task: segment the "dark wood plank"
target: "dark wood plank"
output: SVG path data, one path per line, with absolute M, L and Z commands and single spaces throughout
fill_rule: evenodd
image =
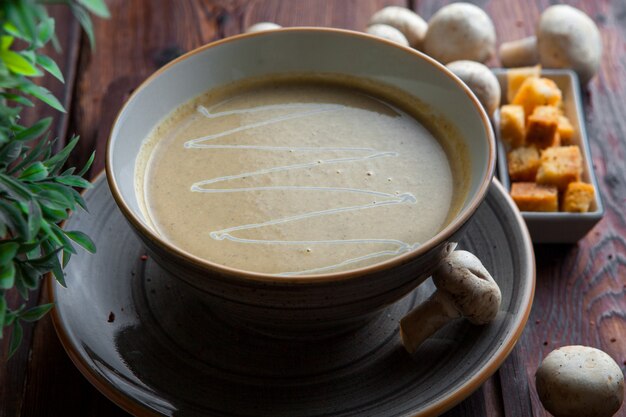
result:
M 525 352 L 523 344 L 518 344 L 501 367 L 497 375 L 499 379 L 501 390 L 502 405 L 506 404 L 506 416 L 522 416 L 533 417 L 530 388 L 527 373 L 526 363 L 528 355 L 533 353 Z
M 80 165 L 94 148 L 98 154 L 91 173 L 97 173 L 103 169 L 106 140 L 115 117 L 123 103 L 137 86 L 158 68 L 183 53 L 218 38 L 217 24 L 220 8 L 210 3 L 197 0 L 172 1 L 168 0 L 143 0 L 130 3 L 123 1 L 110 2 L 112 18 L 108 20 L 97 20 L 94 28 L 97 40 L 97 49 L 93 51 L 86 47 L 84 39 L 79 64 L 80 71 L 74 92 L 75 108 L 71 116 L 70 131 L 80 134 L 82 138 L 79 149 L 71 163 Z
M 623 104 L 626 100 L 626 62 L 623 58 L 623 52 L 626 48 L 626 4 L 604 0 L 596 2 L 567 2 L 589 14 L 600 27 L 605 49 L 600 73 L 587 87 L 584 95 L 586 120 L 599 187 L 607 210 L 605 218 L 588 236 L 576 245 L 536 245 L 537 267 L 537 291 L 531 318 L 518 348 L 523 352 L 533 414 L 537 416 L 548 416 L 539 401 L 534 384 L 534 374 L 541 360 L 554 348 L 571 344 L 582 344 L 599 348 L 609 353 L 625 369 L 626 347 L 622 342 L 626 336 L 626 219 L 624 209 L 626 198 L 626 116 Z M 545 1 L 508 3 L 493 1 L 486 6 L 494 20 L 500 40 L 507 41 L 531 34 L 540 11 L 554 2 Z M 516 390 L 506 392 L 502 380 L 506 415 L 517 416 L 521 404 Z M 616 415 L 626 416 L 626 407 Z
M 27 373 L 30 357 L 34 326 L 33 324 L 25 324 L 23 341 L 21 347 L 11 360 L 7 361 L 10 332 L 5 333 L 5 337 L 0 342 L 0 417 L 19 415 L 23 405 L 23 393 L 28 382 Z M 50 45 L 43 51 L 56 61 L 65 77 L 65 85 L 49 75 L 35 80 L 35 82 L 46 87 L 69 109 L 71 104 L 70 99 L 75 71 L 78 43 L 78 26 L 73 20 L 67 8 L 60 6 L 51 6 L 49 9 L 50 15 L 56 19 L 56 32 L 62 51 L 58 52 Z M 54 117 L 54 122 L 50 130 L 52 136 L 59 138 L 57 148 L 65 143 L 68 115 L 60 113 L 40 102 L 36 102 L 36 106 L 32 108 L 26 108 L 22 114 L 23 123 L 27 125 L 41 118 L 50 116 Z M 10 292 L 7 296 L 9 304 L 14 307 L 18 306 L 22 301 L 17 292 Z M 40 298 L 40 291 L 34 291 L 31 296 L 26 306 L 34 306 Z
M 537 398 L 534 385 L 534 373 L 540 361 L 551 349 L 568 344 L 586 344 L 606 350 L 626 369 L 626 347 L 622 342 L 626 336 L 626 217 L 623 208 L 626 204 L 626 115 L 624 111 L 625 94 L 626 2 L 603 0 L 596 2 L 570 2 L 582 8 L 598 22 L 602 32 L 605 50 L 601 72 L 590 84 L 586 96 L 587 123 L 600 188 L 607 210 L 606 218 L 578 245 L 536 246 L 538 274 L 537 291 L 531 319 L 519 344 L 496 378 L 492 378 L 477 392 L 446 415 L 517 416 L 529 409 L 527 401 L 531 401 L 532 415 L 547 416 Z M 71 162 L 80 164 L 95 147 L 99 153 L 93 172 L 98 172 L 103 166 L 104 147 L 112 121 L 122 102 L 138 83 L 163 64 L 180 53 L 221 37 L 240 33 L 248 26 L 259 21 L 273 21 L 285 26 L 320 25 L 362 30 L 373 12 L 386 4 L 405 4 L 401 1 L 341 0 L 282 1 L 266 0 L 252 2 L 224 0 L 214 1 L 187 0 L 183 1 L 143 0 L 130 3 L 114 0 L 110 3 L 113 17 L 109 22 L 95 21 L 99 48 L 94 52 L 81 48 L 79 76 L 74 90 L 70 129 L 83 137 L 80 150 Z M 37 324 L 28 376 L 18 364 L 28 362 L 28 351 L 21 351 L 22 359 L 0 368 L 0 416 L 24 415 L 29 416 L 81 415 L 90 416 L 126 415 L 92 388 L 72 365 L 60 346 L 49 320 Z M 479 1 L 475 4 L 486 9 L 494 20 L 499 41 L 507 41 L 530 34 L 540 13 L 551 1 Z M 410 4 L 426 19 L 448 1 L 414 0 Z M 23 399 L 7 398 L 19 392 L 25 380 L 29 382 Z M 496 67 L 498 61 L 494 59 L 488 63 Z M 623 408 L 617 416 L 626 416 Z M 520 391 L 518 384 L 529 387 Z M 67 401 L 69 392 L 73 401 Z

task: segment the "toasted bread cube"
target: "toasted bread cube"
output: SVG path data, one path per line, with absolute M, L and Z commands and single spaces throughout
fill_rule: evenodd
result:
M 563 146 L 547 148 L 541 152 L 541 161 L 536 178 L 537 183 L 547 185 L 553 185 L 564 191 L 569 183 L 579 181 L 582 173 L 582 156 L 579 147 L 575 146 Z
M 511 181 L 535 181 L 536 176 L 540 163 L 540 155 L 538 149 L 534 146 L 530 146 L 526 147 L 517 147 L 507 154 L 508 170 Z
M 558 124 L 558 131 L 562 144 L 571 144 L 572 139 L 574 134 L 574 128 L 568 118 L 562 115 L 559 115 Z
M 523 106 L 517 105 L 503 105 L 500 110 L 500 132 L 502 140 L 510 144 L 513 148 L 521 146 L 524 144 L 525 134 L 525 119 Z
M 541 78 L 529 77 L 524 80 L 511 103 L 523 106 L 527 119 L 533 112 L 535 107 L 540 106 L 559 106 L 562 98 L 562 94 L 555 82 L 546 78 Z
M 556 187 L 537 184 L 533 182 L 518 182 L 512 184 L 510 194 L 520 210 L 525 211 L 556 212 L 558 209 L 558 191 Z
M 557 108 L 553 106 L 537 106 L 528 119 L 528 123 L 525 141 L 528 144 L 532 144 L 542 149 L 552 146 L 558 146 L 560 141 L 560 137 L 558 133 L 559 112 Z
M 528 67 L 512 68 L 507 71 L 507 100 L 510 104 L 513 101 L 521 85 L 527 78 L 531 77 L 540 78 L 541 66 L 537 65 L 532 67 Z
M 593 185 L 582 182 L 570 182 L 568 185 L 563 197 L 562 210 L 568 212 L 588 212 L 593 201 L 595 193 Z

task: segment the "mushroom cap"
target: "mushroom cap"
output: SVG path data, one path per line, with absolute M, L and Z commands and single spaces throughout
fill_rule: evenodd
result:
M 255 24 L 254 24 L 247 28 L 245 32 L 248 33 L 259 32 L 263 31 L 279 29 L 283 27 L 282 26 L 272 22 L 259 22 Z
M 423 45 L 424 52 L 444 64 L 458 60 L 471 60 L 479 62 L 484 62 L 491 58 L 495 52 L 496 35 L 493 23 L 489 16 L 480 8 L 472 4 L 460 2 L 448 5 L 443 7 L 432 16 L 428 23 L 428 28 Z
M 543 66 L 549 68 L 572 68 L 578 75 L 581 82 L 585 83 L 595 75 L 600 64 L 602 52 L 602 42 L 600 33 L 595 23 L 583 12 L 573 7 L 566 5 L 555 5 L 547 8 L 541 15 L 537 29 L 537 45 L 540 61 Z
M 489 273 L 478 258 L 470 252 L 459 250 L 453 252 L 442 261 L 433 274 L 432 278 L 438 290 L 446 293 L 459 311 L 473 324 L 486 324 L 493 320 L 499 311 L 501 300 L 501 291 Z
M 391 26 L 384 24 L 373 24 L 367 28 L 367 33 L 392 41 L 405 46 L 409 46 L 409 43 L 405 36 L 397 29 Z
M 544 406 L 548 411 L 557 417 L 608 417 L 614 415 L 622 404 L 624 395 L 624 376 L 620 368 L 610 356 L 601 350 L 584 346 L 565 346 L 551 352 L 543 361 L 536 373 L 536 381 L 537 391 Z
M 472 91 L 476 96 L 489 116 L 491 118 L 500 104 L 501 94 L 501 90 L 499 81 L 490 69 L 483 64 L 472 61 L 462 60 L 452 62 L 447 64 L 447 68 L 460 78 Z
M 373 15 L 370 20 L 369 25 L 378 24 L 384 24 L 396 28 L 405 36 L 408 41 L 410 46 L 419 49 L 421 48 L 428 26 L 425 20 L 413 11 L 404 7 L 396 6 L 389 6 L 380 10 Z

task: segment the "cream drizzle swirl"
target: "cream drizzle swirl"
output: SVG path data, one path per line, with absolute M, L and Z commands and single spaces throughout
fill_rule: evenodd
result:
M 233 235 L 234 232 L 259 228 L 344 212 L 363 210 L 392 205 L 405 204 L 415 204 L 418 199 L 410 192 L 392 194 L 374 190 L 343 187 L 301 186 L 285 185 L 257 187 L 213 188 L 214 184 L 239 179 L 293 170 L 309 168 L 324 165 L 350 163 L 385 157 L 399 157 L 397 152 L 385 151 L 364 147 L 306 147 L 266 146 L 246 144 L 239 145 L 206 143 L 244 131 L 326 112 L 346 110 L 350 107 L 336 104 L 311 104 L 299 103 L 271 105 L 217 112 L 213 111 L 215 107 L 224 103 L 220 103 L 209 108 L 199 105 L 196 110 L 206 118 L 213 119 L 232 115 L 247 114 L 276 110 L 297 110 L 290 113 L 243 125 L 217 133 L 188 140 L 184 143 L 184 147 L 190 149 L 234 149 L 257 150 L 276 152 L 301 152 L 305 153 L 326 152 L 337 152 L 356 153 L 356 156 L 312 161 L 304 163 L 272 167 L 255 171 L 203 180 L 192 184 L 191 191 L 205 193 L 228 193 L 279 190 L 299 190 L 325 192 L 336 192 L 366 194 L 383 198 L 383 200 L 361 205 L 346 207 L 337 207 L 325 210 L 313 211 L 252 224 L 244 224 L 210 232 L 211 239 L 226 240 L 248 244 L 310 245 L 363 244 L 385 244 L 392 245 L 394 249 L 379 251 L 345 260 L 339 263 L 307 270 L 282 272 L 274 275 L 288 276 L 324 272 L 377 257 L 394 256 L 413 250 L 419 243 L 412 244 L 394 239 L 349 239 L 327 240 L 270 240 L 242 238 Z

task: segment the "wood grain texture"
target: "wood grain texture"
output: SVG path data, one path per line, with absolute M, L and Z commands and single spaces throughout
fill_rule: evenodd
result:
M 569 344 L 584 344 L 604 349 L 626 370 L 626 203 L 626 0 L 573 1 L 565 2 L 586 11 L 599 25 L 604 45 L 603 62 L 598 76 L 591 81 L 585 93 L 585 113 L 593 160 L 607 215 L 586 238 L 574 245 L 537 245 L 537 287 L 533 312 L 522 339 L 496 377 L 491 379 L 476 393 L 445 416 L 548 416 L 539 403 L 534 386 L 534 373 L 541 360 L 554 348 Z M 113 19 L 107 21 L 95 20 L 95 28 L 98 44 L 96 51 L 89 51 L 85 42 L 77 44 L 76 25 L 61 17 L 65 23 L 56 25 L 60 35 L 67 32 L 77 56 L 80 45 L 80 64 L 74 89 L 67 71 L 73 67 L 72 49 L 64 48 L 62 67 L 71 87 L 53 91 L 73 103 L 69 119 L 64 117 L 54 130 L 64 138 L 68 120 L 70 130 L 84 137 L 72 163 L 82 163 L 95 147 L 99 155 L 92 172 L 96 173 L 103 167 L 105 142 L 114 117 L 128 94 L 153 71 L 179 54 L 216 39 L 240 33 L 251 24 L 261 21 L 273 21 L 285 26 L 303 25 L 330 26 L 362 30 L 373 11 L 390 4 L 409 5 L 426 19 L 449 1 L 437 0 L 387 1 L 361 0 L 213 0 L 136 0 L 132 2 L 109 0 Z M 36 325 L 34 334 L 10 363 L 0 363 L 0 416 L 120 416 L 127 415 L 91 387 L 70 362 L 56 338 L 48 318 Z M 499 43 L 530 35 L 542 9 L 556 2 L 547 0 L 478 0 L 473 2 L 487 11 L 494 21 Z M 626 417 L 626 406 L 616 415 Z M 487 64 L 499 66 L 495 57 Z
M 76 107 L 71 116 L 71 129 L 82 136 L 79 149 L 71 163 L 79 165 L 94 148 L 98 154 L 91 173 L 97 173 L 103 169 L 106 140 L 115 117 L 125 100 L 140 83 L 158 68 L 183 53 L 218 38 L 217 25 L 218 7 L 208 2 L 203 3 L 193 0 L 176 1 L 160 0 L 145 0 L 129 3 L 122 0 L 109 1 L 112 19 L 95 21 L 94 30 L 97 41 L 97 48 L 91 51 L 83 41 L 80 59 L 80 73 L 76 81 L 75 97 Z
M 576 245 L 535 245 L 538 272 L 536 296 L 531 319 L 518 348 L 523 354 L 524 361 L 516 366 L 516 374 L 521 366 L 525 366 L 532 403 L 533 416 L 548 416 L 536 395 L 534 373 L 543 358 L 553 349 L 570 344 L 582 344 L 599 348 L 610 354 L 624 370 L 626 365 L 626 217 L 624 209 L 626 201 L 626 116 L 624 104 L 626 100 L 626 62 L 624 58 L 626 26 L 626 2 L 605 0 L 594 2 L 567 2 L 585 11 L 599 25 L 605 50 L 600 70 L 584 91 L 586 121 L 594 165 L 606 211 L 604 220 Z M 552 2 L 493 2 L 485 7 L 494 19 L 500 40 L 507 41 L 531 34 L 541 11 Z M 516 392 L 509 394 L 503 391 L 507 415 L 514 415 L 520 404 L 514 396 Z M 506 20 L 499 17 L 507 14 L 518 9 L 526 19 L 516 19 L 515 25 L 503 24 Z M 617 415 L 626 416 L 624 406 Z

